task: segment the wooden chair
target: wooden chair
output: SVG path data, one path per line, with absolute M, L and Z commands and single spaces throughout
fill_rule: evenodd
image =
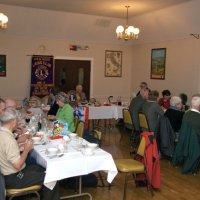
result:
M 39 200 L 40 200 L 40 196 L 39 191 L 40 191 L 42 186 L 38 185 L 34 185 L 34 186 L 18 189 L 6 189 L 6 196 L 10 198 L 8 199 L 11 200 L 16 197 L 25 196 L 31 194 L 33 194 L 37 197 L 34 199 Z
M 129 174 L 133 174 L 135 179 L 137 180 L 136 175 L 138 173 L 144 173 L 146 174 L 145 165 L 143 163 L 133 159 L 119 159 L 115 160 L 115 163 L 119 172 L 125 173 L 124 189 L 123 196 L 123 200 L 127 199 L 126 198 L 126 194 L 127 182 L 128 176 Z M 137 155 L 144 157 L 145 149 L 145 139 L 143 136 L 140 141 L 140 143 L 137 151 Z M 146 176 L 147 177 L 146 175 L 145 180 L 146 180 Z
M 83 121 L 79 121 L 75 131 L 79 137 L 83 137 L 85 124 Z
M 141 131 L 150 131 L 149 124 L 148 126 L 148 121 L 145 114 L 143 113 L 139 113 L 139 124 Z

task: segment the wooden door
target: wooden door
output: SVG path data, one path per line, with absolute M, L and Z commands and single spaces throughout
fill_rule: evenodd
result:
M 83 86 L 83 90 L 85 93 L 88 100 L 89 100 L 90 96 L 90 83 L 91 65 L 91 61 L 89 60 L 71 60 L 55 59 L 54 81 L 54 85 L 59 88 L 60 88 L 60 90 L 67 93 L 67 92 L 71 90 L 75 90 L 77 84 L 81 84 Z

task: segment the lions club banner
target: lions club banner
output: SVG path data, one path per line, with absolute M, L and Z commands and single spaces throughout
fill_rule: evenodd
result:
M 31 80 L 31 85 L 30 96 L 37 96 L 41 98 L 49 94 L 48 92 L 49 88 L 53 86 L 53 56 L 39 55 L 36 55 L 32 56 L 32 61 Z

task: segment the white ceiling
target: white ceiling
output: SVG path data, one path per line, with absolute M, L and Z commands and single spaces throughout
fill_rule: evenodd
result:
M 86 43 L 90 42 L 97 43 L 102 43 L 123 44 L 128 45 L 162 41 L 167 41 L 186 38 L 194 38 L 189 33 L 200 34 L 200 15 L 199 11 L 200 5 L 200 0 L 138 0 L 132 1 L 120 0 L 14 0 L 0 0 L 0 11 L 7 15 L 9 19 L 8 24 L 8 29 L 5 31 L 0 31 L 0 37 L 4 35 L 17 36 L 27 36 L 42 38 L 49 38 L 62 39 L 70 41 L 80 41 Z M 115 29 L 120 24 L 125 26 L 126 20 L 125 21 L 126 12 L 124 5 L 131 5 L 129 24 L 140 28 L 139 39 L 127 42 L 116 39 Z M 58 10 L 64 10 L 67 12 L 58 12 Z
M 153 11 L 158 10 L 182 3 L 191 1 L 193 0 L 122 0 L 67 0 L 0 0 L 1 4 L 13 5 L 18 6 L 35 8 L 51 10 L 62 11 L 67 12 L 71 12 L 83 14 L 95 15 L 102 16 L 118 18 L 124 18 L 126 15 L 126 10 L 125 5 L 130 5 L 129 14 L 130 17 L 134 16 L 139 15 Z

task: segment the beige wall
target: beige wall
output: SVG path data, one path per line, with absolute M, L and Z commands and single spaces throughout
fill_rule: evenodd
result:
M 46 51 L 42 54 L 51 54 L 56 57 L 75 58 L 84 58 L 82 59 L 88 58 L 92 60 L 93 66 L 93 75 L 92 88 L 91 94 L 95 97 L 103 100 L 110 95 L 112 95 L 116 97 L 120 95 L 125 98 L 130 98 L 131 62 L 131 53 L 132 47 L 126 46 L 115 45 L 105 44 L 92 44 L 87 43 L 71 42 L 64 40 L 49 39 L 43 38 L 39 38 L 16 36 L 8 36 L 4 35 L 0 37 L 0 54 L 7 54 L 7 77 L 0 77 L 0 96 L 5 97 L 12 97 L 17 99 L 21 99 L 29 95 L 30 82 L 31 72 L 31 57 L 26 55 L 38 54 L 42 53 L 38 49 L 40 45 L 45 45 Z M 105 64 L 105 50 L 118 50 L 123 51 L 123 68 L 122 73 L 123 73 L 121 78 L 110 78 L 104 76 Z M 89 45 L 89 50 L 85 51 L 69 51 L 69 44 Z
M 194 38 L 188 38 L 190 39 L 185 39 L 165 42 L 153 43 L 146 44 L 142 45 L 137 45 L 133 47 L 133 52 L 132 75 L 132 83 L 131 87 L 132 91 L 137 91 L 140 82 L 144 81 L 148 82 L 150 88 L 159 90 L 160 92 L 164 89 L 169 89 L 173 95 L 177 95 L 182 92 L 186 93 L 189 97 L 195 93 L 200 92 L 200 82 L 199 78 L 200 74 L 200 55 L 199 57 L 200 49 L 200 41 Z M 150 79 L 151 54 L 151 48 L 166 48 L 166 76 L 165 80 L 158 80 Z
M 13 97 L 17 99 L 21 99 L 29 95 L 31 70 L 31 57 L 26 55 L 37 54 L 41 54 L 38 50 L 39 45 L 45 45 L 47 50 L 42 54 L 51 54 L 57 57 L 91 59 L 93 64 L 93 75 L 91 95 L 104 101 L 107 96 L 112 95 L 116 97 L 121 96 L 128 101 L 133 91 L 137 93 L 140 81 L 144 81 L 148 82 L 151 89 L 156 89 L 160 91 L 167 88 L 171 90 L 173 94 L 178 94 L 185 91 L 190 97 L 193 93 L 200 92 L 199 65 L 200 40 L 195 39 L 189 35 L 190 30 L 198 32 L 199 23 L 197 13 L 199 1 L 192 1 L 191 3 L 183 4 L 143 15 L 134 19 L 134 21 L 141 29 L 141 33 L 138 41 L 119 42 L 115 37 L 115 29 L 117 25 L 125 21 L 122 19 L 104 18 L 110 21 L 110 27 L 102 27 L 95 24 L 96 20 L 103 17 L 51 11 L 2 5 L 1 8 L 9 17 L 9 23 L 7 31 L 0 31 L 0 54 L 7 54 L 7 77 L 0 77 L 0 96 L 5 97 Z M 167 48 L 166 71 L 166 80 L 154 80 L 150 79 L 151 54 L 151 48 Z M 105 50 L 116 50 L 123 51 L 123 61 L 122 78 L 107 78 L 104 76 L 105 64 Z M 89 50 L 73 52 L 69 50 L 69 44 L 89 45 Z M 150 41 L 157 41 L 166 40 L 167 36 L 172 41 L 146 43 Z M 179 40 L 176 38 L 186 38 Z M 172 13 L 176 15 L 168 15 Z M 138 44 L 146 42 L 145 44 Z

